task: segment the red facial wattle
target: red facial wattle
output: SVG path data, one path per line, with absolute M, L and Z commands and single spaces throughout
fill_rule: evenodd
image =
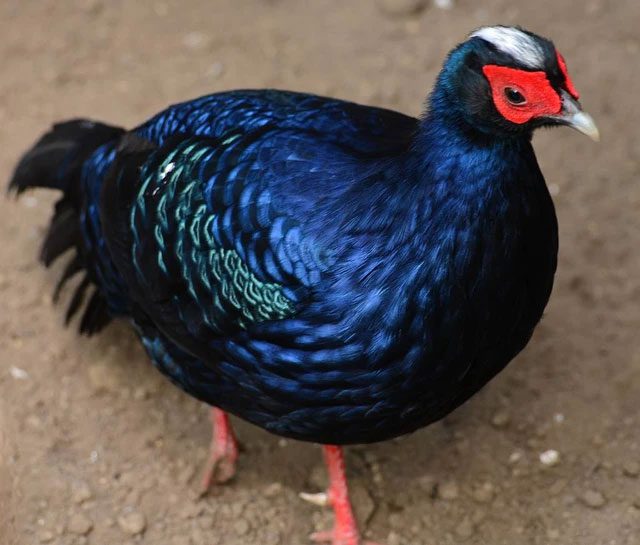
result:
M 565 79 L 565 86 L 570 95 L 577 100 L 579 99 L 579 94 L 569 76 L 565 60 L 560 53 L 556 51 L 557 59 L 558 64 L 563 75 Z
M 554 89 L 543 71 L 529 71 L 495 65 L 484 65 L 483 71 L 490 85 L 494 104 L 499 113 L 506 119 L 517 124 L 523 124 L 536 117 L 542 116 L 555 115 L 560 112 L 562 104 L 558 92 Z M 505 91 L 508 87 L 517 90 L 526 100 L 521 104 L 513 104 L 506 98 Z

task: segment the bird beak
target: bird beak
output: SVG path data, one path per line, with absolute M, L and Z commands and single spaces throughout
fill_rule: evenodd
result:
M 586 135 L 596 142 L 600 139 L 599 131 L 592 117 L 582 110 L 581 104 L 564 90 L 560 90 L 560 94 L 562 101 L 561 113 L 548 117 L 557 123 L 569 126 Z

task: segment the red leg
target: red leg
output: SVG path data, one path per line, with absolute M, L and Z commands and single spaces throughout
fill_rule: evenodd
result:
M 236 438 L 230 423 L 228 415 L 223 411 L 217 408 L 212 407 L 210 416 L 212 423 L 212 436 L 209 457 L 202 480 L 202 492 L 205 494 L 213 482 L 220 484 L 227 482 L 234 477 L 236 470 L 236 463 L 238 456 L 238 447 Z
M 348 489 L 345 471 L 345 463 L 342 448 L 337 446 L 325 445 L 324 450 L 325 461 L 328 469 L 330 483 L 326 494 L 300 494 L 304 499 L 320 505 L 329 505 L 334 509 L 335 521 L 333 530 L 325 532 L 318 532 L 311 535 L 311 539 L 316 542 L 327 542 L 333 545 L 377 545 L 373 543 L 361 541 L 355 518 L 352 509 L 348 494 Z

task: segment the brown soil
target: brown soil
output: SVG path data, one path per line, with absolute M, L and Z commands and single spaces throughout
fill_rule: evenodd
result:
M 477 25 L 499 22 L 518 23 L 553 38 L 566 58 L 585 105 L 600 125 L 604 141 L 598 146 L 566 128 L 536 135 L 536 151 L 555 198 L 561 231 L 561 252 L 556 287 L 546 315 L 527 350 L 487 388 L 445 421 L 401 440 L 347 450 L 351 481 L 366 534 L 389 545 L 502 544 L 630 545 L 640 543 L 640 278 L 640 183 L 639 37 L 640 3 L 633 0 L 458 0 L 451 11 L 430 7 L 414 15 L 391 15 L 378 4 L 403 4 L 407 1 L 272 0 L 44 1 L 3 0 L 0 6 L 0 67 L 0 178 L 7 179 L 19 154 L 54 121 L 83 115 L 131 126 L 172 102 L 223 89 L 271 86 L 333 95 L 417 114 L 447 51 Z M 279 439 L 241 422 L 235 422 L 245 448 L 236 481 L 206 499 L 197 499 L 197 483 L 210 439 L 205 407 L 180 393 L 153 370 L 130 330 L 118 323 L 96 338 L 86 339 L 63 327 L 62 312 L 49 299 L 59 268 L 46 271 L 35 260 L 54 195 L 36 191 L 17 201 L 0 199 L 0 523 L 0 544 L 16 544 L 301 545 L 313 529 L 327 527 L 331 515 L 297 500 L 299 490 L 319 491 L 325 479 L 318 447 Z M 551 449 L 560 453 L 557 465 L 542 465 L 539 454 Z

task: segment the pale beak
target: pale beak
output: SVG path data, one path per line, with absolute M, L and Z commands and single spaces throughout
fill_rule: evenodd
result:
M 577 100 L 570 96 L 568 92 L 561 90 L 562 107 L 560 113 L 549 117 L 557 123 L 569 126 L 586 135 L 596 142 L 600 139 L 599 131 L 592 117 L 582 110 L 581 106 Z

